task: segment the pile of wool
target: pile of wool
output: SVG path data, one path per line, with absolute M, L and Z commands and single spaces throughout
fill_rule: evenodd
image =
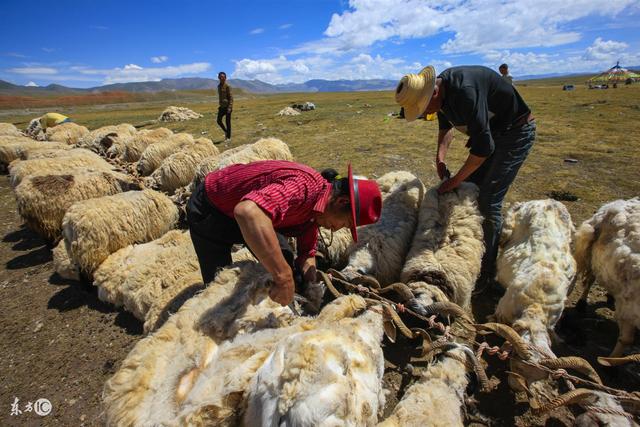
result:
M 286 107 L 277 113 L 278 116 L 293 116 L 300 115 L 301 113 L 295 109 L 291 107 Z
M 160 166 L 163 160 L 181 149 L 187 145 L 193 144 L 194 140 L 192 134 L 182 133 L 172 135 L 168 138 L 156 143 L 154 143 L 146 147 L 137 163 L 136 168 L 137 172 L 142 176 L 148 176 Z
M 131 244 L 147 242 L 158 238 L 174 227 L 178 220 L 178 210 L 168 197 L 161 193 L 151 190 L 131 191 L 118 194 L 74 203 L 67 211 L 63 219 L 63 234 L 66 248 L 71 259 L 87 277 L 91 277 L 96 268 L 112 253 Z
M 160 167 L 153 172 L 150 177 L 145 180 L 147 186 L 154 189 L 165 191 L 171 194 L 177 189 L 187 185 L 192 182 L 199 164 L 204 159 L 212 156 L 216 156 L 219 152 L 216 146 L 208 138 L 200 138 L 195 140 L 193 144 L 187 145 L 177 152 L 164 159 Z
M 22 136 L 22 134 L 13 124 L 9 123 L 0 123 L 0 136 Z
M 150 145 L 159 142 L 169 139 L 173 135 L 172 131 L 163 127 L 151 130 L 142 130 L 128 141 L 121 156 L 121 160 L 128 162 L 137 162 L 146 148 Z
M 113 166 L 108 163 L 98 155 L 90 151 L 83 149 L 73 149 L 66 153 L 62 157 L 46 158 L 39 158 L 28 160 L 13 162 L 9 167 L 11 185 L 15 188 L 23 179 L 29 175 L 43 175 L 61 173 L 69 173 L 77 169 L 81 169 L 89 171 L 109 171 L 113 170 Z
M 187 108 L 183 107 L 169 106 L 162 112 L 158 120 L 161 122 L 171 122 L 184 121 L 203 117 L 202 114 L 197 113 Z
M 76 145 L 81 138 L 89 134 L 89 130 L 85 127 L 72 122 L 66 122 L 46 129 L 45 138 L 47 141 L 62 142 L 71 145 Z
M 130 176 L 114 172 L 93 172 L 77 171 L 72 173 L 33 175 L 27 176 L 15 189 L 15 193 L 18 211 L 28 227 L 52 242 L 61 236 L 63 218 L 68 208 L 76 202 L 83 200 L 111 195 L 141 188 Z
M 113 141 L 120 138 L 122 139 L 136 135 L 137 131 L 131 124 L 122 123 L 124 124 L 105 126 L 91 131 L 79 139 L 77 146 L 81 148 L 85 148 L 97 153 L 105 154 L 107 149 L 115 142 Z
M 33 139 L 21 136 L 20 137 L 8 136 L 0 136 L 0 164 L 7 165 L 15 160 L 26 158 L 28 152 L 41 149 L 68 149 L 73 148 L 63 143 L 38 141 Z
M 203 288 L 198 260 L 188 231 L 171 230 L 158 239 L 147 243 L 130 245 L 111 254 L 98 268 L 94 273 L 94 285 L 98 287 L 98 295 L 101 300 L 124 308 L 145 323 L 145 333 L 154 330 L 159 321 L 164 321 L 167 313 L 177 311 L 175 302 L 183 302 Z

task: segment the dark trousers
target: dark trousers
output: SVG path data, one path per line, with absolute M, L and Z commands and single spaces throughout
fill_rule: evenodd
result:
M 496 269 L 496 260 L 500 235 L 503 221 L 501 210 L 504 198 L 511 184 L 514 180 L 521 166 L 524 162 L 535 141 L 536 127 L 535 122 L 532 121 L 520 127 L 492 134 L 496 147 L 494 153 L 466 180 L 477 184 L 480 190 L 479 199 L 479 208 L 484 217 L 483 228 L 486 251 L 482 263 L 482 278 L 494 278 Z
M 217 123 L 224 132 L 226 138 L 231 138 L 231 111 L 228 111 L 227 107 L 219 107 L 217 117 Z M 221 119 L 226 116 L 226 128 Z
M 190 234 L 198 259 L 204 283 L 207 284 L 213 280 L 219 269 L 232 263 L 231 251 L 233 244 L 246 244 L 238 224 L 233 218 L 229 217 L 210 204 L 206 196 L 203 182 L 198 185 L 189 200 L 186 209 Z M 276 233 L 280 247 L 287 263 L 293 268 L 294 260 L 294 253 L 285 236 Z

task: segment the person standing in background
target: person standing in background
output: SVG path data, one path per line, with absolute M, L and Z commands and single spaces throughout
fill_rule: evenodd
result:
M 218 75 L 219 83 L 218 87 L 219 105 L 217 117 L 217 123 L 225 133 L 225 142 L 229 142 L 231 138 L 231 117 L 233 106 L 233 97 L 231 93 L 231 87 L 226 82 L 226 73 L 221 71 Z M 226 117 L 226 127 L 222 121 L 223 117 Z
M 513 85 L 513 78 L 509 73 L 508 64 L 504 63 L 499 66 L 499 71 L 503 79 L 507 80 L 509 83 Z

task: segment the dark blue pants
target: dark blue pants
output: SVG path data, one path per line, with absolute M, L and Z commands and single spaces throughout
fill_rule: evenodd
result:
M 478 185 L 480 190 L 479 199 L 479 208 L 484 217 L 483 228 L 486 251 L 482 263 L 482 270 L 481 277 L 486 279 L 495 277 L 497 251 L 503 220 L 501 211 L 504 198 L 511 184 L 514 180 L 521 166 L 524 162 L 534 143 L 536 131 L 536 124 L 532 121 L 520 127 L 501 132 L 492 133 L 496 148 L 493 153 L 467 180 Z
M 233 244 L 245 244 L 239 225 L 234 218 L 229 217 L 220 211 L 207 200 L 203 181 L 196 188 L 189 200 L 186 209 L 190 234 L 198 259 L 204 283 L 207 284 L 214 279 L 219 269 L 232 263 L 231 252 Z M 294 253 L 285 236 L 276 233 L 283 255 L 288 264 L 293 268 L 294 258 Z

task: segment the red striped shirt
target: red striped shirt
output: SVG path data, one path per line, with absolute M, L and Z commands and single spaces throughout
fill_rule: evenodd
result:
M 296 262 L 300 265 L 308 258 L 315 256 L 316 252 L 318 228 L 314 217 L 325 210 L 331 191 L 331 185 L 315 170 L 307 166 L 293 162 L 268 160 L 244 164 L 236 164 L 208 174 L 205 178 L 205 187 L 208 200 L 223 213 L 232 218 L 235 206 L 241 201 L 250 200 L 257 204 L 270 218 L 276 231 L 286 236 L 296 237 L 298 257 Z

